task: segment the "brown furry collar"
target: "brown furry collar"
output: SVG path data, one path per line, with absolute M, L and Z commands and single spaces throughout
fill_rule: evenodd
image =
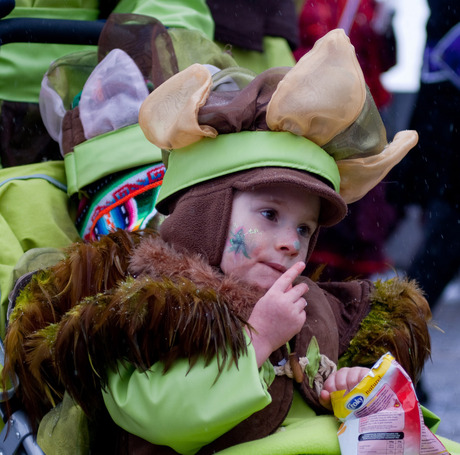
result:
M 235 278 L 224 275 L 217 269 L 211 266 L 198 254 L 180 253 L 160 238 L 151 236 L 144 238 L 140 244 L 134 251 L 129 266 L 129 272 L 135 277 L 146 275 L 153 279 L 170 279 L 174 281 L 184 278 L 190 280 L 199 288 L 215 289 L 216 294 L 222 296 L 231 309 L 244 319 L 249 318 L 254 304 L 266 292 L 256 287 L 248 285 Z

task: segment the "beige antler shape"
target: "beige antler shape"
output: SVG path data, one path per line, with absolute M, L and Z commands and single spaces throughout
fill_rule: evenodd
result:
M 181 148 L 191 144 L 204 137 L 217 137 L 217 132 L 213 127 L 198 124 L 197 118 L 200 107 L 205 104 L 210 94 L 212 83 L 211 74 L 203 65 L 194 64 L 173 76 L 158 87 L 147 97 L 141 106 L 139 114 L 139 124 L 147 139 L 159 147 L 166 150 Z
M 349 39 L 342 30 L 333 30 L 316 42 L 312 50 L 305 54 L 287 74 L 279 84 L 267 108 L 267 124 L 272 131 L 289 131 L 297 135 L 306 137 L 321 147 L 353 123 L 358 117 L 363 108 L 366 97 L 365 83 L 363 74 Z
M 405 156 L 418 142 L 418 135 L 416 131 L 410 130 L 398 132 L 393 141 L 386 146 L 381 153 L 375 155 L 362 158 L 346 159 L 337 161 L 341 179 L 340 188 L 340 194 L 348 204 L 356 201 L 360 199 L 380 182 L 396 164 L 398 164 Z

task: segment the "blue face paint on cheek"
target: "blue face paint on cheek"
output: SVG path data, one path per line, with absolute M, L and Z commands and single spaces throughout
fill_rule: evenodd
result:
M 300 251 L 300 243 L 299 241 L 295 241 L 294 244 L 294 248 L 297 250 L 295 251 Z
M 233 251 L 236 255 L 242 253 L 245 257 L 250 258 L 247 250 L 247 246 L 245 240 L 245 236 L 244 232 L 241 227 L 237 232 L 232 232 L 229 239 L 230 245 L 229 252 Z

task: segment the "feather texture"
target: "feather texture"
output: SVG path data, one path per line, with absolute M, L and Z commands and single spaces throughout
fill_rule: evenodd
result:
M 426 361 L 431 356 L 431 343 L 427 322 L 431 321 L 431 313 L 429 305 L 416 282 L 412 280 L 394 278 L 385 282 L 377 281 L 371 300 L 371 311 L 361 324 L 360 329 L 351 342 L 349 348 L 340 360 L 340 366 L 351 366 L 355 365 L 372 366 L 383 354 L 390 351 L 407 372 L 416 385 L 419 379 Z
M 144 234 L 131 232 L 128 236 L 123 230 L 112 235 L 102 238 L 99 242 L 91 243 L 78 242 L 71 245 L 65 252 L 67 257 L 51 268 L 37 272 L 16 300 L 15 307 L 11 314 L 5 340 L 6 357 L 2 377 L 3 385 L 16 373 L 21 383 L 18 393 L 34 423 L 60 399 L 63 389 L 56 374 L 52 348 L 52 344 L 57 328 L 53 325 L 59 323 L 64 315 L 84 298 L 110 289 L 127 274 L 129 256 Z M 37 333 L 43 329 L 40 340 L 44 343 L 40 344 L 33 340 Z
M 91 412 L 92 407 L 96 405 L 100 395 L 100 388 L 106 386 L 108 369 L 116 369 L 119 361 L 126 361 L 143 371 L 159 361 L 163 362 L 166 372 L 177 358 L 188 358 L 191 368 L 199 356 L 209 362 L 214 356 L 218 357 L 220 372 L 229 361 L 237 362 L 238 356 L 247 350 L 243 327 L 245 322 L 236 315 L 214 290 L 198 288 L 189 280 L 183 279 L 178 283 L 167 279 L 156 281 L 146 276 L 136 280 L 129 278 L 117 287 L 113 293 L 100 295 L 87 299 L 65 315 L 59 326 L 53 349 L 56 366 L 60 379 L 70 394 L 81 406 L 85 412 Z M 39 333 L 35 337 L 38 346 L 41 342 Z

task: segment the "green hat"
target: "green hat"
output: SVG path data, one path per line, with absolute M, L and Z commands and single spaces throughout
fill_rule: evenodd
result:
M 284 167 L 306 171 L 323 179 L 349 203 L 358 200 L 377 184 L 389 171 L 417 143 L 417 134 L 413 131 L 400 132 L 391 144 L 387 143 L 385 128 L 365 82 L 352 45 L 343 30 L 333 30 L 326 35 L 293 67 L 272 68 L 252 78 L 241 68 L 231 68 L 221 71 L 202 65 L 196 64 L 173 76 L 151 93 L 140 107 L 139 123 L 148 140 L 167 152 L 165 163 L 168 167 L 158 202 L 160 207 L 164 207 L 170 198 L 189 187 L 208 180 L 246 169 L 268 166 Z

